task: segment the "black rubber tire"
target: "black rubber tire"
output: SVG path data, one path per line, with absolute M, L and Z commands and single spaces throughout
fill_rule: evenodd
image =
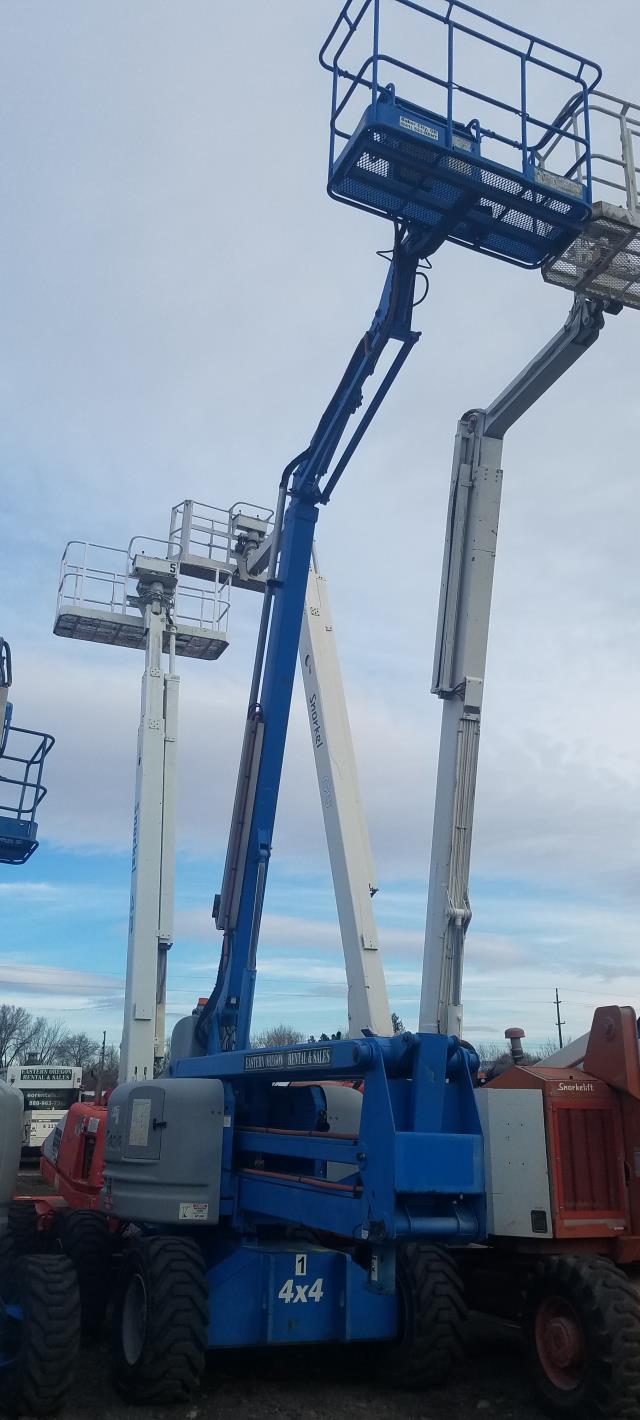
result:
M 34 1202 L 29 1199 L 14 1199 L 9 1203 L 8 1216 L 8 1230 L 17 1254 L 33 1253 L 40 1250 L 40 1242 L 36 1207 Z
M 620 1269 L 608 1259 L 588 1256 L 557 1256 L 540 1261 L 525 1297 L 523 1321 L 532 1378 L 537 1396 L 545 1409 L 554 1416 L 579 1416 L 581 1420 L 636 1420 L 640 1409 L 640 1297 L 636 1289 Z M 582 1331 L 584 1359 L 574 1385 L 570 1372 L 564 1378 L 572 1384 L 566 1390 L 554 1381 L 543 1364 L 536 1339 L 536 1322 L 542 1304 L 558 1297 L 578 1320 Z
M 56 1413 L 64 1403 L 73 1381 L 73 1374 L 80 1341 L 80 1303 L 77 1282 L 73 1266 L 66 1258 L 55 1255 L 17 1256 L 10 1284 L 5 1271 L 3 1287 L 3 1301 L 14 1301 L 22 1308 L 22 1321 L 2 1318 L 2 1351 L 11 1355 L 12 1361 L 3 1371 L 2 1407 L 11 1413 L 40 1416 Z
M 89 1209 L 65 1209 L 56 1211 L 53 1227 L 54 1237 L 60 1250 L 68 1257 L 74 1266 L 77 1274 L 80 1297 L 83 1336 L 88 1339 L 97 1337 L 103 1325 L 110 1296 L 112 1276 L 112 1240 L 106 1216 Z
M 401 1389 L 420 1389 L 444 1384 L 461 1355 L 467 1313 L 462 1280 L 455 1261 L 446 1249 L 432 1244 L 408 1243 L 399 1252 L 397 1264 L 397 1280 L 401 1320 L 398 1340 L 378 1348 L 377 1373 L 386 1383 Z
M 11 1293 L 17 1258 L 17 1254 L 10 1234 L 7 1227 L 0 1235 L 0 1297 L 6 1300 Z
M 189 1398 L 198 1388 L 205 1364 L 208 1338 L 208 1290 L 201 1251 L 193 1241 L 172 1236 L 154 1236 L 138 1239 L 123 1258 L 116 1286 L 113 1320 L 113 1366 L 115 1383 L 129 1402 L 163 1404 L 179 1402 Z M 131 1342 L 131 1322 L 127 1320 L 134 1312 L 141 1334 Z

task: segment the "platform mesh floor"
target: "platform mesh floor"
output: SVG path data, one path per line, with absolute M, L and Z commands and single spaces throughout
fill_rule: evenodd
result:
M 640 222 L 634 222 L 623 209 L 619 209 L 619 216 L 604 215 L 602 207 L 595 206 L 593 218 L 586 224 L 584 230 L 564 252 L 542 268 L 545 281 L 601 299 L 619 301 L 626 306 L 640 308 Z
M 337 164 L 330 187 L 338 195 L 387 214 L 410 219 L 436 231 L 445 228 L 450 239 L 528 265 L 538 265 L 555 250 L 564 246 L 584 216 L 585 204 L 576 191 L 562 191 L 563 179 L 549 175 L 549 187 L 542 182 L 531 183 L 517 173 L 502 172 L 475 155 L 454 154 L 434 145 L 412 143 L 386 128 L 376 127 L 368 131 L 349 152 L 347 147 Z M 456 208 L 461 213 L 458 222 L 450 220 Z
M 70 639 L 85 640 L 101 644 L 109 644 L 136 649 L 144 649 L 146 633 L 142 619 L 114 614 L 84 611 L 78 607 L 71 610 L 59 610 L 54 625 L 54 634 Z M 227 633 L 191 628 L 188 624 L 177 622 L 176 627 L 176 655 L 209 661 L 218 659 L 228 644 Z M 168 629 L 164 636 L 163 650 L 168 653 L 170 646 Z

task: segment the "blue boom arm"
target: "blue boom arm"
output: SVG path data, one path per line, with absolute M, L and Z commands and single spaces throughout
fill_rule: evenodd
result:
M 208 1053 L 248 1047 L 256 969 L 256 953 L 284 753 L 309 565 L 319 504 L 326 502 L 419 335 L 411 329 L 416 273 L 427 242 L 397 227 L 395 244 L 382 296 L 370 327 L 357 347 L 338 388 L 323 415 L 308 448 L 285 469 L 280 486 L 273 541 L 222 890 L 213 908 L 217 924 L 224 934 L 217 983 L 199 1021 L 198 1038 Z M 373 374 L 390 339 L 400 346 L 338 458 L 336 454 L 352 419 L 362 405 L 364 384 Z

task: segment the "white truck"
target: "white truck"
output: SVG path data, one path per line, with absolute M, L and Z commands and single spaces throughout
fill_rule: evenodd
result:
M 22 1093 L 24 1107 L 22 1137 L 22 1159 L 28 1158 L 39 1152 L 44 1140 L 70 1107 L 81 1098 L 82 1068 L 74 1065 L 13 1064 L 0 1072 L 0 1077 Z

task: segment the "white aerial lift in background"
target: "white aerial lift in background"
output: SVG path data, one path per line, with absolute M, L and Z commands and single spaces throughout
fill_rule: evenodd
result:
M 426 927 L 425 956 L 419 1023 L 420 1030 L 462 1036 L 462 983 L 464 944 L 470 919 L 469 872 L 482 705 L 502 480 L 502 449 L 504 434 L 584 353 L 597 338 L 604 321 L 602 303 L 580 295 L 560 332 L 486 410 L 471 410 L 460 419 L 455 443 L 436 638 L 432 691 L 444 702 L 435 798 Z
M 179 680 L 175 656 L 216 660 L 227 646 L 231 587 L 264 591 L 271 538 L 271 511 L 240 503 L 225 511 L 187 500 L 173 508 L 167 543 L 144 538 L 145 549 L 154 544 L 153 556 L 138 546 L 144 539 L 133 539 L 126 551 L 89 544 L 69 543 L 63 557 L 54 630 L 56 635 L 144 649 L 133 824 L 129 925 L 120 1080 L 151 1078 L 165 1051 L 167 959 L 173 940 L 175 860 L 176 784 Z M 369 838 L 359 789 L 355 758 L 325 581 L 319 572 L 315 552 L 309 577 L 300 647 L 300 660 L 347 972 L 349 1028 L 352 1035 L 368 1029 L 387 1036 L 393 1029 L 372 902 L 376 890 Z
M 469 871 L 482 704 L 502 480 L 502 447 L 505 434 L 598 338 L 606 310 L 617 314 L 623 307 L 640 308 L 640 217 L 634 144 L 640 137 L 640 107 L 596 92 L 589 108 L 604 133 L 613 121 L 619 131 L 620 157 L 593 149 L 594 183 L 624 194 L 625 206 L 597 200 L 585 229 L 562 255 L 542 268 L 544 280 L 574 291 L 574 304 L 562 329 L 486 409 L 472 410 L 461 416 L 455 440 L 436 637 L 432 690 L 442 701 L 442 720 L 433 825 L 419 1030 L 462 1035 L 462 986 L 464 943 L 470 919 Z
M 191 585 L 180 586 L 180 560 L 173 545 L 153 539 L 133 539 L 125 551 L 95 544 L 68 543 L 63 556 L 54 630 L 60 636 L 143 650 L 145 656 L 138 737 L 133 825 L 127 961 L 120 1079 L 152 1078 L 156 1064 L 164 1056 L 167 958 L 173 939 L 175 856 L 176 775 L 179 681 L 176 671 L 176 655 L 215 661 L 226 649 L 230 577 L 220 575 L 206 591 Z

